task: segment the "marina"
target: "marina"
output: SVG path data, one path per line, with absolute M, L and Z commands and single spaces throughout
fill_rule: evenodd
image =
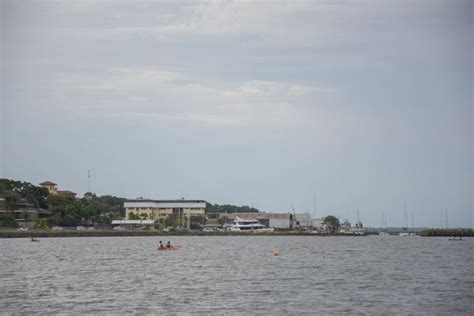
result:
M 119 0 L 1 0 L 0 97 L 0 315 L 153 315 L 322 316 L 395 315 L 472 316 L 474 311 L 473 131 L 473 0 L 336 1 L 320 0 L 195 0 L 179 1 Z

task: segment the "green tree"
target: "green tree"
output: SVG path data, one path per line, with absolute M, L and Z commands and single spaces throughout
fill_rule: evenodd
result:
M 196 216 L 191 216 L 190 219 L 191 220 L 190 227 L 192 229 L 197 229 L 201 227 L 201 225 L 206 224 L 206 217 L 204 216 L 198 215 L 194 215 Z
M 239 206 L 231 205 L 225 204 L 227 205 L 222 205 L 207 203 L 206 206 L 205 212 L 208 213 L 226 213 L 224 212 L 231 213 L 254 213 L 259 212 L 259 210 L 255 208 L 247 206 Z
M 8 191 L 3 194 L 4 195 L 5 205 L 6 209 L 12 211 L 12 212 L 15 210 L 20 199 L 20 195 L 17 193 L 10 191 Z
M 10 214 L 0 214 L 0 227 L 14 227 L 14 228 L 18 227 L 18 223 L 16 221 L 14 216 Z
M 68 213 L 79 213 L 79 206 L 76 200 L 72 197 L 59 194 L 52 194 L 48 196 L 48 198 L 49 210 L 53 212 L 54 213 L 58 213 L 64 216 Z
M 128 219 L 131 220 L 136 220 L 140 219 L 139 215 L 132 212 L 130 212 L 128 216 Z
M 175 213 L 164 218 L 164 225 L 165 227 L 169 227 L 178 226 L 179 219 L 177 215 Z
M 323 218 L 323 222 L 326 226 L 328 230 L 332 233 L 336 232 L 339 229 L 340 225 L 339 220 L 337 217 L 330 215 L 327 216 Z
M 22 215 L 23 218 L 25 222 L 29 222 L 32 221 L 32 217 L 33 217 L 31 212 L 28 210 L 23 210 Z
M 228 218 L 227 216 L 222 216 L 218 219 L 217 223 L 218 221 L 218 224 L 222 226 L 227 222 Z
M 31 203 L 34 207 L 39 208 L 46 208 L 48 207 L 47 198 L 49 193 L 47 189 L 42 187 L 36 186 L 33 185 L 28 183 L 24 188 L 21 194 L 22 196 L 23 197 L 27 199 L 29 203 Z
M 42 208 L 47 208 L 48 204 L 47 203 L 48 190 L 42 187 L 33 185 L 31 183 L 18 181 L 7 179 L 0 179 L 0 196 L 4 196 L 6 193 L 11 192 L 18 194 L 20 198 L 24 198 L 31 204 L 35 207 Z
M 49 222 L 47 218 L 41 218 L 37 220 L 35 224 L 35 228 L 40 229 L 46 229 L 50 228 L 50 226 Z
M 78 222 L 79 222 L 77 218 L 71 215 L 65 215 L 61 222 L 62 227 L 63 226 L 70 227 L 77 226 Z

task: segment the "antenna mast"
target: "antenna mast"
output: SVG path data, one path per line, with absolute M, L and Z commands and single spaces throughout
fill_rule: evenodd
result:
M 91 173 L 89 168 L 88 171 L 88 190 L 89 194 L 91 192 L 90 187 Z

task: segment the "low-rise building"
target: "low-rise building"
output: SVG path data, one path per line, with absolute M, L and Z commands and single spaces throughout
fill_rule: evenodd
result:
M 59 190 L 58 189 L 57 194 L 71 197 L 75 198 L 77 194 L 74 192 L 67 190 Z
M 12 209 L 6 210 L 4 202 L 4 198 L 0 198 L 0 214 L 14 215 L 15 220 L 19 226 L 26 228 L 32 228 L 35 224 L 38 219 L 51 216 L 52 212 L 39 208 L 34 208 L 33 205 L 23 198 L 19 200 L 16 204 L 15 209 L 11 210 Z
M 309 213 L 298 213 L 294 214 L 294 228 L 300 229 L 298 228 L 304 229 L 311 228 L 312 226 L 312 221 L 311 214 Z
M 170 216 L 170 215 L 174 214 L 178 216 L 188 216 L 205 215 L 206 201 L 202 200 L 162 200 L 140 199 L 136 199 L 134 200 L 126 200 L 124 203 L 126 218 L 129 219 L 131 214 L 137 215 L 145 218 L 154 220 Z
M 39 184 L 42 187 L 47 189 L 49 193 L 50 194 L 57 195 L 55 194 L 67 196 L 75 198 L 76 197 L 76 193 L 68 190 L 58 190 L 57 185 L 56 183 L 49 181 L 45 181 Z
M 312 219 L 312 229 L 318 231 L 320 231 L 324 229 L 324 221 L 320 218 L 314 218 L 316 219 Z

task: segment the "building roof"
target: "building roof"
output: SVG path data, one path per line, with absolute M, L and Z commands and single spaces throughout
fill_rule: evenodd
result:
M 263 213 L 259 212 L 245 213 L 241 212 L 243 213 L 220 213 L 220 216 L 227 216 L 228 219 L 234 219 L 237 217 L 243 219 L 289 219 L 291 214 L 287 213 Z
M 68 190 L 58 190 L 57 193 L 61 194 L 72 195 L 76 195 L 76 193 Z
M 31 206 L 32 204 L 28 202 L 28 200 L 24 198 L 21 198 L 16 204 L 16 206 Z
M 49 211 L 42 209 L 16 209 L 12 211 L 10 210 L 6 210 L 0 209 L 0 213 L 9 213 L 13 212 L 14 213 L 19 213 L 28 212 L 40 214 L 47 214 L 49 215 L 54 214 L 50 211 Z
M 137 202 L 145 202 L 164 203 L 208 203 L 204 200 L 186 200 L 182 199 L 170 200 L 162 200 L 144 199 L 129 199 L 124 202 L 130 203 Z
M 56 186 L 57 184 L 53 182 L 49 181 L 43 181 L 45 182 L 40 183 L 40 185 L 47 186 L 51 185 Z

